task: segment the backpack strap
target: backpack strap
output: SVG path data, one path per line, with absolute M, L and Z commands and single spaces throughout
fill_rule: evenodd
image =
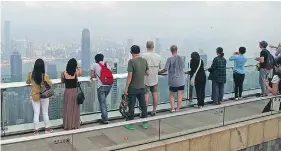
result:
M 101 68 L 103 67 L 107 67 L 107 62 L 104 62 L 104 65 L 99 62 L 98 64 L 99 64 Z

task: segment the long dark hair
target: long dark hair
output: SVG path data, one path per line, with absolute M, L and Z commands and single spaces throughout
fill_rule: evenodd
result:
M 32 78 L 37 85 L 40 85 L 42 83 L 43 79 L 43 74 L 45 74 L 45 68 L 44 61 L 41 59 L 37 59 L 35 62 L 32 74 Z
M 75 72 L 76 72 L 77 64 L 77 60 L 74 58 L 73 58 L 69 60 L 66 67 L 66 71 L 69 75 L 74 76 Z
M 191 59 L 199 61 L 200 60 L 200 56 L 198 52 L 192 52 L 191 55 Z

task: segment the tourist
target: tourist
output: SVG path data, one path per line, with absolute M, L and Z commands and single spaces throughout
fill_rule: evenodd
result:
M 276 53 L 275 54 L 276 58 L 280 57 L 281 53 L 281 44 L 280 42 L 278 46 L 275 46 L 271 45 L 268 47 L 273 48 L 277 49 L 276 50 Z
M 280 94 L 280 87 L 279 87 L 281 76 L 281 57 L 278 57 L 276 60 L 276 66 L 273 72 L 273 78 L 270 80 L 272 81 L 264 80 L 264 83 L 267 88 L 267 93 L 268 95 L 271 94 L 275 96 L 278 96 L 276 95 Z M 270 99 L 266 106 L 264 108 L 262 112 L 265 113 L 265 112 L 274 111 L 280 111 L 281 109 L 281 104 L 278 98 L 272 98 L 274 99 Z
M 144 78 L 145 76 L 149 76 L 149 70 L 148 65 L 146 60 L 140 56 L 140 47 L 134 44 L 131 48 L 131 53 L 133 58 L 129 60 L 128 65 L 128 69 L 127 67 L 128 74 L 126 82 L 126 86 L 124 92 L 124 94 L 128 96 L 128 100 L 129 114 L 127 120 L 133 120 L 134 118 L 134 114 L 136 99 L 138 99 L 141 111 L 141 118 L 146 118 L 147 116 L 147 107 L 145 101 L 145 89 Z M 133 124 L 129 124 L 124 127 L 130 130 L 134 130 L 135 128 Z M 145 129 L 149 128 L 147 122 L 143 122 L 140 126 Z
M 224 94 L 224 85 L 226 82 L 226 60 L 224 57 L 223 48 L 219 47 L 216 50 L 217 55 L 214 59 L 211 66 L 208 70 L 210 72 L 209 79 L 210 80 L 212 80 L 212 99 L 214 104 L 217 105 L 221 104 Z
M 195 85 L 197 101 L 197 107 L 200 108 L 204 106 L 205 95 L 206 77 L 205 71 L 204 68 L 204 64 L 203 60 L 200 59 L 200 56 L 198 52 L 194 52 L 191 54 L 190 67 L 191 68 L 190 75 L 191 79 L 194 75 L 195 77 Z M 200 67 L 199 65 L 200 63 Z
M 242 97 L 243 88 L 243 84 L 245 76 L 245 67 L 244 67 L 247 60 L 245 56 L 244 55 L 246 51 L 246 48 L 244 47 L 240 47 L 239 50 L 239 52 L 234 52 L 234 53 L 229 59 L 230 61 L 234 61 L 233 77 L 234 81 L 235 89 L 234 87 L 235 96 L 235 100 L 241 99 Z
M 146 59 L 146 60 L 148 64 L 150 76 L 145 76 L 144 82 L 146 90 L 145 98 L 146 102 L 147 106 L 149 102 L 149 92 L 151 92 L 153 97 L 153 111 L 151 112 L 151 116 L 155 116 L 158 102 L 158 72 L 161 67 L 161 60 L 160 55 L 154 52 L 154 45 L 153 41 L 148 41 L 146 44 L 147 52 L 142 55 L 143 58 Z
M 265 41 L 261 41 L 263 42 L 259 42 L 259 47 L 261 48 L 260 57 L 258 57 L 257 56 L 256 61 L 258 61 L 259 73 L 259 82 L 261 89 L 261 95 L 259 96 L 266 96 L 267 89 L 264 83 L 264 80 L 267 80 L 269 75 L 270 70 L 268 68 L 268 56 L 270 55 L 267 49 L 266 49 L 268 45 L 269 44 Z
M 268 92 L 267 90 L 267 94 L 272 93 L 270 94 L 277 95 L 278 95 L 279 89 L 278 91 L 279 87 L 279 83 L 281 78 L 281 57 L 280 57 L 276 59 L 276 67 L 273 73 L 273 77 L 271 81 L 265 80 L 264 79 L 265 87 L 266 85 Z
M 111 85 L 113 81 L 113 77 L 112 80 L 108 84 L 102 81 L 103 75 L 104 77 L 107 71 L 112 77 L 112 72 L 110 71 L 110 67 L 108 63 L 104 62 L 104 58 L 103 54 L 97 54 L 95 57 L 96 64 L 95 62 L 91 71 L 90 77 L 92 78 L 96 78 L 96 82 L 98 99 L 100 105 L 101 117 L 101 121 L 99 121 L 103 124 L 107 124 L 109 123 L 108 118 L 107 107 L 107 103 L 106 99 L 108 95 L 110 92 L 112 86 Z
M 66 130 L 78 129 L 80 126 L 80 106 L 77 102 L 77 94 L 78 96 L 77 87 L 78 77 L 82 75 L 82 70 L 78 64 L 76 60 L 76 59 L 73 58 L 68 61 L 66 68 L 66 71 L 62 73 L 61 78 L 62 83 L 65 83 L 64 101 L 63 110 L 63 128 Z
M 39 130 L 38 132 L 39 126 L 39 121 L 40 109 L 42 106 L 42 111 L 45 127 L 45 133 L 51 133 L 53 130 L 49 128 L 50 126 L 49 118 L 48 113 L 49 102 L 49 98 L 40 98 L 40 91 L 41 91 L 40 87 L 43 82 L 46 82 L 50 87 L 52 84 L 52 82 L 49 77 L 45 72 L 45 68 L 44 61 L 41 59 L 37 59 L 35 62 L 34 66 L 33 71 L 29 73 L 26 82 L 27 84 L 31 84 L 31 89 L 32 103 L 34 115 L 33 118 L 35 132 L 33 134 L 35 135 L 39 134 Z
M 184 69 L 184 62 L 182 58 L 182 57 L 177 54 L 177 49 L 178 49 L 176 45 L 172 45 L 170 48 L 172 55 L 172 57 L 169 57 L 166 62 L 165 68 L 163 70 L 159 71 L 159 74 L 166 73 L 164 72 L 168 71 L 168 83 L 170 92 L 169 95 L 171 108 L 171 112 L 180 111 L 182 100 L 182 94 L 186 83 Z M 174 93 L 177 92 L 178 97 L 177 104 L 177 108 L 175 108 L 174 103 Z

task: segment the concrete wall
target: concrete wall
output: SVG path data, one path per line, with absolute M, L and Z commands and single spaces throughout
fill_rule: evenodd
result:
M 247 149 L 250 147 L 255 146 L 259 144 L 263 144 L 265 142 L 270 142 L 279 138 L 281 138 L 281 113 L 273 115 L 256 119 L 239 123 L 226 126 L 193 134 L 157 142 L 133 147 L 125 149 L 119 151 L 233 151 Z

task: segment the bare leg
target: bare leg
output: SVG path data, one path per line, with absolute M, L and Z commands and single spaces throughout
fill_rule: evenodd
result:
M 153 112 L 156 112 L 157 107 L 158 103 L 158 93 L 157 92 L 153 92 Z
M 182 102 L 182 90 L 180 90 L 177 92 L 178 98 L 177 102 L 178 100 L 177 105 L 177 111 L 180 111 L 181 106 Z
M 149 95 L 150 93 L 148 91 L 146 94 L 145 92 L 145 97 L 146 105 L 148 105 L 149 101 Z
M 175 109 L 174 104 L 174 92 L 170 91 L 170 95 L 169 93 L 170 99 L 170 104 L 173 111 Z

